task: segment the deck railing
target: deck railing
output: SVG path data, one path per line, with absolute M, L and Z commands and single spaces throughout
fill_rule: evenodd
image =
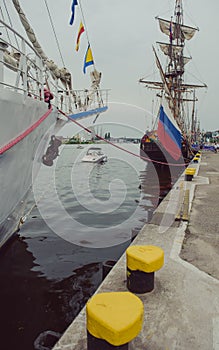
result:
M 2 32 L 0 38 L 0 89 L 10 89 L 24 95 L 26 97 L 31 97 L 38 100 L 44 100 L 44 88 L 45 86 L 50 90 L 54 97 L 51 102 L 52 104 L 66 113 L 76 113 L 82 111 L 87 111 L 90 109 L 100 108 L 106 106 L 108 102 L 108 90 L 104 90 L 96 88 L 81 90 L 73 90 L 71 86 L 66 82 L 63 82 L 63 79 L 59 79 L 49 67 L 55 64 L 51 61 L 47 61 L 43 60 L 31 44 L 16 31 L 0 19 L 1 30 Z

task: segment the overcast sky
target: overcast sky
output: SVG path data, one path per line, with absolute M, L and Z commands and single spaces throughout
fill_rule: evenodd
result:
M 135 126 L 142 132 L 150 125 L 151 113 L 153 109 L 151 92 L 145 89 L 143 85 L 138 83 L 139 78 L 148 76 L 152 80 L 155 66 L 152 48 L 156 41 L 165 41 L 169 38 L 161 33 L 154 17 L 159 16 L 169 19 L 174 9 L 175 0 L 80 0 L 85 18 L 87 30 L 95 62 L 96 69 L 102 72 L 102 88 L 110 88 L 110 107 L 108 112 L 102 117 L 105 122 L 115 121 Z M 219 52 L 217 35 L 219 30 L 218 16 L 219 12 L 219 0 L 183 0 L 184 20 L 185 24 L 196 26 L 200 29 L 188 44 L 188 49 L 185 53 L 192 56 L 193 60 L 187 64 L 187 81 L 196 83 L 203 82 L 208 85 L 208 89 L 198 90 L 199 102 L 197 106 L 197 112 L 201 122 L 201 128 L 207 130 L 214 130 L 219 129 L 218 67 L 219 63 Z M 87 74 L 83 74 L 83 64 L 85 52 L 87 48 L 87 39 L 85 33 L 81 36 L 81 43 L 79 51 L 75 52 L 75 42 L 81 18 L 80 6 L 76 7 L 75 20 L 73 26 L 69 25 L 72 0 L 47 0 L 55 26 L 57 35 L 66 67 L 73 72 L 73 83 L 75 89 L 87 88 L 89 81 L 90 66 L 87 70 Z M 48 57 L 53 59 L 61 68 L 62 64 L 49 21 L 44 0 L 20 0 L 20 3 L 31 22 L 39 41 Z M 121 110 L 117 109 L 120 104 Z

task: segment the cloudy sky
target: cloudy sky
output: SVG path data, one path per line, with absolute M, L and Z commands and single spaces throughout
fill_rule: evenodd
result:
M 146 77 L 153 79 L 156 68 L 152 48 L 156 41 L 164 41 L 169 39 L 160 32 L 155 16 L 158 16 L 169 19 L 174 9 L 175 0 L 80 0 L 81 5 L 85 19 L 87 31 L 95 62 L 96 69 L 102 72 L 102 88 L 110 88 L 110 107 L 103 117 L 103 121 L 110 122 L 126 123 L 137 128 L 142 132 L 151 125 L 151 114 L 154 109 L 152 93 L 142 85 L 138 83 L 139 78 Z M 219 0 L 184 0 L 183 3 L 185 24 L 195 26 L 200 29 L 192 40 L 188 42 L 188 49 L 185 53 L 192 56 L 193 60 L 186 65 L 188 72 L 186 76 L 187 81 L 196 83 L 203 82 L 208 85 L 208 89 L 198 90 L 199 102 L 197 106 L 197 113 L 201 122 L 201 128 L 207 130 L 219 129 L 218 114 L 219 108 L 218 87 L 218 71 L 219 53 L 217 36 L 219 27 L 218 19 L 219 7 Z M 75 52 L 75 42 L 80 22 L 82 18 L 79 5 L 76 9 L 75 20 L 73 26 L 69 25 L 72 0 L 47 0 L 66 67 L 73 72 L 73 83 L 75 89 L 86 88 L 89 84 L 89 73 L 92 68 L 87 68 L 87 74 L 83 74 L 83 63 L 85 52 L 87 48 L 87 39 L 84 32 L 81 38 L 81 43 L 79 51 Z M 52 59 L 62 68 L 62 62 L 56 44 L 49 20 L 44 0 L 19 0 L 36 33 L 37 37 L 48 57 Z

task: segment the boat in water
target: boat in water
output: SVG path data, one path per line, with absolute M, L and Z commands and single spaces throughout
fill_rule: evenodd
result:
M 51 166 L 58 155 L 58 149 L 61 142 L 55 135 L 65 124 L 77 119 L 84 118 L 94 115 L 94 117 L 107 110 L 107 90 L 100 90 L 100 82 L 101 74 L 95 68 L 90 72 L 91 80 L 91 88 L 84 90 L 74 90 L 72 83 L 72 76 L 66 67 L 60 68 L 45 55 L 26 16 L 21 8 L 18 0 L 10 0 L 2 2 L 0 18 L 1 31 L 0 36 L 0 120 L 1 124 L 0 133 L 0 195 L 1 199 L 0 210 L 0 248 L 18 230 L 23 220 L 25 202 L 34 180 L 41 166 Z M 9 13 L 13 8 L 14 14 Z M 93 64 L 88 61 L 88 65 Z
M 158 17 L 159 27 L 162 33 L 168 37 L 168 42 L 157 42 L 159 50 L 165 59 L 166 64 L 163 65 L 158 55 L 158 50 L 153 47 L 153 51 L 160 78 L 156 81 L 142 78 L 138 81 L 150 89 L 154 89 L 158 101 L 156 115 L 154 119 L 153 125 L 150 130 L 146 131 L 141 140 L 140 147 L 140 154 L 141 158 L 147 161 L 152 161 L 156 167 L 160 166 L 177 166 L 182 167 L 189 163 L 194 155 L 198 148 L 193 147 L 194 142 L 198 143 L 198 136 L 200 133 L 200 128 L 195 109 L 195 103 L 197 99 L 195 92 L 197 88 L 207 88 L 206 84 L 196 84 L 185 82 L 185 67 L 192 58 L 185 55 L 185 48 L 186 41 L 191 39 L 199 29 L 184 24 L 183 7 L 183 0 L 175 0 L 175 6 L 174 15 L 168 20 Z
M 103 163 L 107 161 L 107 157 L 102 151 L 101 147 L 89 147 L 89 148 L 86 153 L 84 157 L 82 158 L 82 162 L 97 163 Z

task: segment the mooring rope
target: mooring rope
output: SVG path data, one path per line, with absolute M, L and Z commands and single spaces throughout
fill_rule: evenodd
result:
M 185 164 L 179 163 L 172 163 L 162 162 L 150 159 L 150 158 L 143 156 L 140 155 L 132 152 L 106 139 L 97 134 L 95 134 L 96 137 L 101 140 L 111 145 L 116 148 L 121 150 L 134 156 L 144 160 L 150 162 L 162 165 L 170 166 L 185 167 Z M 60 109 L 59 111 L 60 113 L 66 117 L 71 121 L 84 130 L 91 134 L 94 132 L 81 124 L 75 120 L 74 120 L 62 111 Z

